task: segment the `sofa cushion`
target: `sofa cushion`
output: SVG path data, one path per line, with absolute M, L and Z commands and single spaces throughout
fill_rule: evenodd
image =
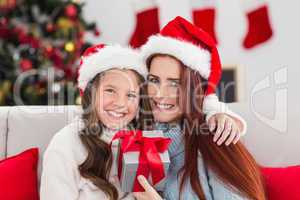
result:
M 81 114 L 81 110 L 79 106 L 16 106 L 11 108 L 8 118 L 8 125 L 9 129 L 7 137 L 7 156 L 15 155 L 29 148 L 38 147 L 40 152 L 39 169 L 39 177 L 40 177 L 42 157 L 43 153 L 45 150 L 53 135 L 66 125 L 77 116 Z
M 38 148 L 33 148 L 35 149 L 30 149 L 18 155 L 10 157 L 6 159 L 0 161 L 0 199 L 15 200 L 39 200 L 38 184 L 37 177 L 38 153 Z
M 6 147 L 7 133 L 8 129 L 7 124 L 7 119 L 9 111 L 11 107 L 0 107 L 0 160 L 5 158 L 6 154 Z

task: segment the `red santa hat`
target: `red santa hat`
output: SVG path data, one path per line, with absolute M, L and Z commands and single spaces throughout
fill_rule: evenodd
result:
M 165 54 L 170 55 L 175 57 L 179 60 L 185 65 L 189 67 L 194 70 L 198 71 L 202 77 L 208 81 L 206 95 L 215 93 L 216 87 L 221 77 L 222 70 L 219 56 L 214 39 L 207 33 L 201 29 L 195 26 L 183 18 L 178 16 L 173 20 L 168 23 L 160 32 L 159 34 L 150 37 L 145 45 L 143 45 L 141 49 L 144 61 L 144 62 L 151 56 L 155 54 Z
M 123 47 L 119 45 L 108 45 L 100 44 L 91 47 L 86 50 L 83 54 L 81 59 L 80 66 L 78 72 L 78 85 L 81 96 L 84 91 L 89 81 L 91 81 L 98 74 L 102 72 L 113 68 L 120 69 L 130 69 L 134 70 L 140 74 L 145 77 L 147 73 L 146 66 L 142 60 L 139 52 L 129 47 Z

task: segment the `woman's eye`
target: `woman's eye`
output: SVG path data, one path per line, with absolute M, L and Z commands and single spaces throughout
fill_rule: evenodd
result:
M 148 82 L 155 84 L 158 84 L 159 82 L 159 80 L 155 78 L 148 78 Z
M 173 80 L 170 84 L 170 86 L 175 87 L 179 87 L 179 83 L 174 81 Z
M 138 96 L 134 94 L 128 94 L 128 97 L 131 98 L 136 98 Z

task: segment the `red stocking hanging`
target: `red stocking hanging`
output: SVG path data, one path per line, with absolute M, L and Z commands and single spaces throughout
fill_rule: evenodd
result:
M 243 42 L 243 46 L 247 49 L 249 49 L 257 45 L 261 44 L 265 42 L 271 38 L 273 34 L 273 31 L 271 26 L 270 21 L 268 10 L 268 6 L 264 0 L 241 0 L 247 16 L 248 24 L 248 31 L 245 37 Z
M 132 2 L 134 9 L 136 17 L 136 24 L 135 29 L 131 37 L 130 42 L 129 42 L 132 47 L 137 48 L 144 44 L 147 40 L 148 37 L 159 32 L 159 22 L 158 9 L 157 5 L 154 0 L 132 0 Z
M 190 0 L 192 11 L 193 23 L 197 26 L 201 28 L 205 31 L 209 33 L 215 40 L 217 43 L 217 39 L 215 29 L 216 8 L 216 0 Z

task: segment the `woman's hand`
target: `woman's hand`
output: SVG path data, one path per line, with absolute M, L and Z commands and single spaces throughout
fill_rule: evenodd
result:
M 157 193 L 155 189 L 149 184 L 147 180 L 144 176 L 140 175 L 139 177 L 138 175 L 138 180 L 141 185 L 145 190 L 145 192 L 137 192 L 133 193 L 134 197 L 138 200 L 162 200 L 161 196 Z
M 208 120 L 209 131 L 210 130 L 211 132 L 215 132 L 215 134 L 213 138 L 213 141 L 220 145 L 224 143 L 226 141 L 225 145 L 230 145 L 231 143 L 236 144 L 239 140 L 241 136 L 241 132 L 240 130 L 242 125 L 241 124 L 238 120 L 234 118 L 229 115 L 222 113 L 218 113 L 214 115 Z

